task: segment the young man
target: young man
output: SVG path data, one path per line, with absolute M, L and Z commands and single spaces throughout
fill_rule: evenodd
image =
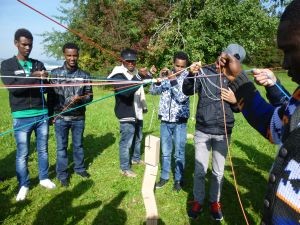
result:
M 91 102 L 93 98 L 92 85 L 82 85 L 82 83 L 90 83 L 90 75 L 78 67 L 79 49 L 77 45 L 73 43 L 66 43 L 63 47 L 63 52 L 65 60 L 64 65 L 51 71 L 51 77 L 50 84 L 56 84 L 81 83 L 76 86 L 68 86 L 54 87 L 49 95 L 49 105 L 50 115 L 55 114 L 60 114 L 54 118 L 57 152 L 56 172 L 62 186 L 69 186 L 69 178 L 67 170 L 68 166 L 68 159 L 67 152 L 69 131 L 71 130 L 72 134 L 73 153 L 74 169 L 75 173 L 82 177 L 87 178 L 91 176 L 86 170 L 84 163 L 83 135 L 85 126 L 85 115 L 86 107 L 81 105 Z
M 183 52 L 176 52 L 173 58 L 174 67 L 172 73 L 164 68 L 161 72 L 161 82 L 154 84 L 152 84 L 150 90 L 151 94 L 161 94 L 160 99 L 158 116 L 161 121 L 160 130 L 162 156 L 161 161 L 161 174 L 159 182 L 155 185 L 157 189 L 161 188 L 168 182 L 171 165 L 171 157 L 174 143 L 175 153 L 174 152 L 175 163 L 174 183 L 173 190 L 180 191 L 183 184 L 183 176 L 185 165 L 185 148 L 187 132 L 187 123 L 189 116 L 189 97 L 182 92 L 182 84 L 188 73 L 185 69 L 189 65 L 189 60 L 187 54 Z
M 55 184 L 48 179 L 48 170 L 49 166 L 48 159 L 48 132 L 49 130 L 47 116 L 49 115 L 43 90 L 39 88 L 18 88 L 16 89 L 9 89 L 9 99 L 13 120 L 14 135 L 17 146 L 16 157 L 16 169 L 19 186 L 19 191 L 16 200 L 20 201 L 25 199 L 28 193 L 30 180 L 29 181 L 28 163 L 30 140 L 32 132 L 35 132 L 36 140 L 36 146 L 38 154 L 39 175 L 40 183 L 43 186 L 49 189 L 55 188 Z M 1 64 L 1 74 L 7 77 L 2 77 L 3 85 L 38 85 L 44 82 L 44 80 L 48 75 L 42 62 L 28 57 L 32 51 L 33 39 L 31 32 L 25 29 L 19 29 L 15 32 L 14 43 L 18 51 L 18 55 L 3 61 Z
M 244 116 L 250 124 L 265 137 L 271 141 L 281 146 L 270 173 L 267 189 L 267 193 L 264 200 L 264 210 L 262 224 L 266 225 L 273 224 L 279 225 L 292 224 L 299 224 L 300 218 L 300 202 L 299 198 L 300 164 L 300 86 L 297 87 L 292 96 L 287 103 L 283 102 L 282 106 L 276 108 L 272 105 L 266 103 L 254 86 L 241 71 L 241 69 L 236 59 L 230 55 L 223 53 L 220 58 L 220 65 L 231 82 L 230 87 L 235 93 L 240 108 Z M 300 0 L 293 0 L 286 8 L 281 17 L 277 35 L 277 39 L 278 47 L 284 52 L 284 57 L 283 68 L 288 69 L 288 75 L 299 85 L 300 79 Z M 266 70 L 256 70 L 253 74 L 257 77 L 261 77 L 265 76 Z M 265 82 L 261 80 L 261 84 L 272 82 L 272 78 Z M 269 78 L 274 76 L 267 75 Z
M 140 154 L 140 150 L 142 137 L 143 119 L 143 115 L 147 110 L 146 101 L 143 86 L 138 85 L 134 87 L 129 88 L 127 83 L 124 84 L 114 85 L 116 95 L 115 96 L 115 114 L 120 123 L 120 133 L 121 135 L 119 145 L 119 153 L 121 174 L 127 177 L 137 177 L 136 173 L 131 168 L 131 164 L 143 164 Z M 121 51 L 122 66 L 116 66 L 108 77 L 110 79 L 129 81 L 131 80 L 136 81 L 141 81 L 146 78 L 151 78 L 148 74 L 139 73 L 136 67 L 137 53 L 135 50 L 127 48 Z M 133 148 L 133 154 L 130 165 L 130 149 Z
M 232 91 L 228 87 L 228 80 L 225 76 L 221 77 L 215 75 L 220 73 L 215 66 L 204 67 L 199 70 L 192 71 L 184 82 L 182 87 L 184 95 L 192 95 L 198 92 L 198 100 L 196 116 L 196 128 L 194 140 L 195 142 L 195 160 L 194 183 L 193 194 L 194 192 L 194 200 L 192 208 L 188 213 L 190 217 L 194 219 L 202 212 L 205 196 L 205 180 L 211 151 L 212 155 L 212 175 L 209 196 L 211 214 L 212 218 L 219 221 L 223 219 L 220 201 L 226 159 L 228 147 L 227 137 L 229 141 L 234 124 L 234 117 L 233 112 L 239 112 L 236 104 L 236 100 Z M 231 44 L 224 50 L 229 54 L 234 55 L 241 63 L 246 55 L 244 48 L 237 44 Z M 204 78 L 194 78 L 193 72 L 207 77 Z M 226 132 L 225 129 L 223 111 L 223 104 L 226 117 Z M 221 91 L 221 86 L 223 89 L 223 94 Z M 222 97 L 225 101 L 222 102 Z

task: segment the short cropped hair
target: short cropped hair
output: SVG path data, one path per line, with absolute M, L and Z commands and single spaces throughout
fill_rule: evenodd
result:
M 78 45 L 77 45 L 74 43 L 69 42 L 65 44 L 64 45 L 62 51 L 63 49 L 63 54 L 65 51 L 65 49 L 76 49 L 79 53 L 79 49 Z
M 31 32 L 28 30 L 24 28 L 21 28 L 16 31 L 14 36 L 14 40 L 18 41 L 20 38 L 20 37 L 24 37 L 28 39 L 33 40 L 33 36 Z
M 183 51 L 179 51 L 175 53 L 173 59 L 174 64 L 175 63 L 176 59 L 185 60 L 186 60 L 188 66 L 189 64 L 189 59 L 188 55 L 184 52 Z

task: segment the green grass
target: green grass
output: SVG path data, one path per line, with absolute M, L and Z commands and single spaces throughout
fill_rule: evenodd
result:
M 136 225 L 145 224 L 145 211 L 141 191 L 144 166 L 134 166 L 133 168 L 138 174 L 138 179 L 129 179 L 121 176 L 119 172 L 118 144 L 119 138 L 119 124 L 114 115 L 114 98 L 110 97 L 102 101 L 87 106 L 86 127 L 84 136 L 85 156 L 85 161 L 92 179 L 86 180 L 73 174 L 71 154 L 70 159 L 69 171 L 71 175 L 71 186 L 63 189 L 55 177 L 55 163 L 56 157 L 53 127 L 50 128 L 49 150 L 50 170 L 50 176 L 58 186 L 55 190 L 46 190 L 38 185 L 37 160 L 34 138 L 32 140 L 29 167 L 31 182 L 30 190 L 27 200 L 23 202 L 15 202 L 17 191 L 17 180 L 15 176 L 15 145 L 12 132 L 0 138 L 0 176 L 5 177 L 5 181 L 0 183 L 0 223 L 8 225 L 15 224 L 57 225 L 66 224 Z M 268 173 L 276 151 L 276 147 L 271 145 L 265 140 L 252 128 L 248 124 L 241 114 L 236 114 L 236 123 L 232 137 L 230 151 L 238 184 L 238 188 L 244 208 L 250 224 L 259 224 Z M 194 154 L 193 140 L 189 139 L 186 148 L 186 168 L 185 172 L 186 184 L 183 191 L 176 193 L 172 191 L 172 181 L 167 184 L 165 188 L 156 191 L 156 197 L 160 219 L 159 224 L 173 225 L 202 224 L 215 224 L 210 218 L 207 204 L 203 214 L 195 221 L 190 221 L 186 213 L 189 203 L 193 198 L 192 190 L 193 184 Z M 239 224 L 245 224 L 235 191 L 229 160 L 227 160 L 222 196 L 224 219 L 221 223 L 230 225 Z M 147 95 L 149 110 L 144 119 L 144 135 L 151 134 L 159 136 L 159 123 L 157 116 L 158 96 Z M 6 90 L 0 89 L 1 104 L 0 133 L 12 128 L 12 121 L 8 104 L 8 94 Z M 94 87 L 95 99 L 99 99 L 112 93 Z M 286 76 L 280 76 L 283 82 L 291 92 L 295 87 Z M 188 133 L 194 133 L 194 121 L 189 120 Z M 207 185 L 209 185 L 210 173 L 207 177 Z M 154 109 L 154 114 L 152 124 L 151 117 Z

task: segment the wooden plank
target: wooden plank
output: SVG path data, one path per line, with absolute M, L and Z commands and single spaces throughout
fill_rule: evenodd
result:
M 160 139 L 154 136 L 150 135 L 145 138 L 145 161 L 146 165 L 144 175 L 142 187 L 142 194 L 146 211 L 146 225 L 157 225 L 158 218 L 158 212 L 155 197 L 154 190 L 156 178 L 158 171 L 159 156 L 160 148 Z

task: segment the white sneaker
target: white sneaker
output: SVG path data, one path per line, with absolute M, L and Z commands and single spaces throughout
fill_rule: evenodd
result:
M 49 179 L 42 179 L 44 180 L 40 180 L 40 185 L 48 189 L 53 189 L 57 186 Z
M 23 186 L 22 186 L 19 191 L 16 198 L 16 201 L 21 201 L 25 200 L 27 193 L 28 195 L 29 189 L 30 188 Z

